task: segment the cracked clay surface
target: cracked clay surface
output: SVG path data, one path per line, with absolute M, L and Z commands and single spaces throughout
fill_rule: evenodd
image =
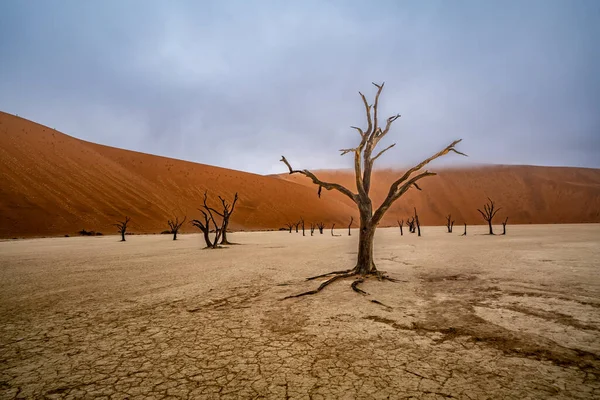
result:
M 511 226 L 508 236 L 484 236 L 485 227 L 470 228 L 467 238 L 445 233 L 443 227 L 425 227 L 421 239 L 411 235 L 400 236 L 396 229 L 378 229 L 374 251 L 378 267 L 402 283 L 367 281 L 360 286 L 370 295 L 362 297 L 350 289 L 351 280 L 340 280 L 317 295 L 280 301 L 285 296 L 315 287 L 320 281 L 304 282 L 303 277 L 352 267 L 356 254 L 357 231 L 352 237 L 306 236 L 281 232 L 231 234 L 231 240 L 242 244 L 222 250 L 200 250 L 200 235 L 183 235 L 176 243 L 165 236 L 132 236 L 120 244 L 117 237 L 38 239 L 0 242 L 0 398 L 211 399 L 357 399 L 479 399 L 600 398 L 600 225 Z M 390 307 L 374 304 L 372 298 Z

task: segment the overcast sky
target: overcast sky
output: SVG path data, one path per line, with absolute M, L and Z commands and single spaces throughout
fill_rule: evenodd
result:
M 352 166 L 351 156 L 340 157 L 338 150 L 357 144 L 358 134 L 348 126 L 365 124 L 358 91 L 374 96 L 373 81 L 386 83 L 380 106 L 383 115 L 402 114 L 383 144 L 399 143 L 379 160 L 382 167 L 404 166 L 444 147 L 455 138 L 464 138 L 459 148 L 471 156 L 463 161 L 453 154 L 436 166 L 460 162 L 600 167 L 600 0 L 532 1 L 282 1 L 265 1 L 0 0 L 0 110 L 39 122 L 75 137 L 102 144 L 262 174 L 286 171 L 279 158 L 283 153 L 296 168 L 343 168 Z

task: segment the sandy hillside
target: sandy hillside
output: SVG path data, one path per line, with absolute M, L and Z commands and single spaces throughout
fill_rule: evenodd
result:
M 132 236 L 122 244 L 115 235 L 98 238 L 55 238 L 0 242 L 0 398 L 239 399 L 600 399 L 600 279 L 597 262 L 600 256 L 600 224 L 511 226 L 508 236 L 488 236 L 484 226 L 474 227 L 467 237 L 445 233 L 443 227 L 429 227 L 427 237 L 401 236 L 397 229 L 379 229 L 375 238 L 375 262 L 399 283 L 367 281 L 360 285 L 369 295 L 363 296 L 351 291 L 352 278 L 336 282 L 315 296 L 282 300 L 286 296 L 315 288 L 320 281 L 304 281 L 305 277 L 351 267 L 356 259 L 357 235 L 303 237 L 285 232 L 241 232 L 230 235 L 240 245 L 220 250 L 199 250 L 200 235 L 183 235 L 175 242 L 161 235 Z
M 286 223 L 304 217 L 307 223 L 321 221 L 339 226 L 346 225 L 350 215 L 356 216 L 354 208 L 346 198 L 335 192 L 325 192 L 320 200 L 316 195 L 316 188 L 302 177 L 283 177 L 263 176 L 98 145 L 70 137 L 52 129 L 12 115 L 0 113 L 0 238 L 73 234 L 82 229 L 111 233 L 116 229 L 110 225 L 125 215 L 132 217 L 131 231 L 139 233 L 156 233 L 167 229 L 166 221 L 175 215 L 197 217 L 202 193 L 207 188 L 214 202 L 218 193 L 230 199 L 237 190 L 240 194 L 240 200 L 231 222 L 231 229 L 278 229 Z M 441 171 L 439 176 L 423 182 L 423 192 L 411 193 L 394 206 L 383 224 L 395 224 L 396 219 L 405 217 L 416 204 L 424 224 L 443 224 L 446 213 L 451 212 L 458 226 L 465 220 L 470 224 L 481 222 L 476 210 L 489 194 L 505 209 L 498 216 L 510 215 L 510 223 L 541 223 L 600 222 L 600 170 L 573 168 L 523 167 L 493 166 L 479 169 Z M 380 201 L 387 191 L 389 182 L 398 172 L 381 171 L 375 176 L 372 191 L 375 200 Z M 351 186 L 352 180 L 348 173 L 325 171 L 322 179 L 337 179 Z M 193 228 L 188 225 L 183 230 L 191 232 Z

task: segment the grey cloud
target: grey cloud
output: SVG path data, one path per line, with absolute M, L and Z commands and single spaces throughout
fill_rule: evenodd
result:
M 255 1 L 160 2 L 156 1 L 66 1 L 51 0 L 0 3 L 0 109 L 17 114 L 89 141 L 257 173 L 285 171 L 278 161 L 282 152 L 298 166 L 316 168 L 349 167 L 352 160 L 338 156 L 338 149 L 355 145 L 357 134 L 348 127 L 365 123 L 358 91 L 373 96 L 372 80 L 386 80 L 381 114 L 403 114 L 386 143 L 399 142 L 381 161 L 381 167 L 402 166 L 414 162 L 459 136 L 471 162 L 565 165 L 600 167 L 599 151 L 600 53 L 595 43 L 600 35 L 600 4 L 594 1 L 460 2 Z

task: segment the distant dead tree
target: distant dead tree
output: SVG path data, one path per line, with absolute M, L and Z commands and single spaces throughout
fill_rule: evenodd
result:
M 351 218 L 348 228 L 348 236 L 351 236 L 351 228 L 353 221 L 353 216 L 351 216 Z
M 303 218 L 301 216 L 300 222 L 302 229 L 302 233 L 304 237 L 305 235 L 305 222 Z
M 173 240 L 177 240 L 177 236 L 178 232 L 181 227 L 185 222 L 187 217 L 185 216 L 181 222 L 180 223 L 177 216 L 174 221 L 172 220 L 168 220 L 168 224 L 171 232 L 173 235 Z
M 407 219 L 407 225 L 409 228 L 409 233 L 415 233 L 416 229 L 415 221 L 414 217 Z
M 325 226 L 323 222 L 319 222 L 318 224 L 317 222 L 317 227 L 321 235 L 322 233 L 323 235 L 323 231 Z
M 334 236 L 341 236 L 341 234 L 334 234 L 334 232 L 335 222 L 332 226 L 331 231 L 331 235 Z
M 467 234 L 467 225 L 465 221 L 464 226 L 464 233 L 460 236 L 466 236 Z
M 315 228 L 315 227 L 314 223 L 311 223 L 310 226 L 310 230 L 311 236 L 313 236 Z
M 227 245 L 231 245 L 226 236 L 230 218 L 234 211 L 236 203 L 238 199 L 238 193 L 236 192 L 234 196 L 233 202 L 230 204 L 224 199 L 220 196 L 218 196 L 222 204 L 223 211 L 220 212 L 214 209 L 212 210 L 222 218 L 222 231 L 221 240 L 220 244 Z
M 502 222 L 503 227 L 503 231 L 502 235 L 506 235 L 506 226 L 508 219 L 508 218 L 507 216 L 504 222 Z
M 501 208 L 496 209 L 495 207 L 495 203 L 488 197 L 488 201 L 489 202 L 484 205 L 484 211 L 478 208 L 478 212 L 483 216 L 484 220 L 488 222 L 489 228 L 489 234 L 491 235 L 495 234 L 493 232 L 492 222 L 493 218 Z
M 416 208 L 415 206 L 414 211 L 414 218 L 418 233 L 419 238 L 421 235 L 420 224 Z
M 124 221 L 117 221 L 117 223 L 112 225 L 117 227 L 118 228 L 118 232 L 120 233 L 122 238 L 121 241 L 126 241 L 125 236 L 127 228 L 127 226 L 131 219 L 127 216 L 126 216 Z
M 206 248 L 211 249 L 215 249 L 219 247 L 219 240 L 222 234 L 224 221 L 218 224 L 215 218 L 216 211 L 207 204 L 207 192 L 205 190 L 202 209 L 197 209 L 202 213 L 204 221 L 202 221 L 195 219 L 191 221 L 191 224 L 197 227 L 203 232 Z M 210 235 L 211 230 L 214 230 L 215 234 L 214 240 L 211 240 Z
M 369 276 L 375 276 L 379 279 L 393 280 L 377 270 L 373 255 L 373 245 L 376 228 L 391 205 L 413 187 L 420 190 L 417 183 L 420 179 L 437 174 L 421 169 L 432 161 L 451 152 L 465 155 L 454 148 L 461 140 L 455 140 L 442 150 L 411 168 L 391 184 L 388 194 L 377 209 L 373 211 L 373 204 L 369 194 L 373 167 L 376 160 L 388 150 L 395 146 L 395 143 L 375 153 L 378 142 L 387 135 L 392 125 L 400 116 L 399 114 L 389 117 L 383 126 L 379 126 L 378 104 L 380 95 L 384 87 L 383 83 L 374 85 L 378 88 L 373 105 L 369 104 L 365 96 L 360 93 L 364 106 L 367 122 L 366 130 L 359 127 L 353 127 L 360 134 L 360 142 L 355 148 L 341 149 L 341 155 L 350 154 L 354 156 L 355 183 L 357 194 L 340 184 L 322 181 L 313 173 L 306 169 L 302 170 L 295 170 L 284 156 L 280 159 L 287 167 L 290 174 L 300 174 L 309 178 L 318 188 L 317 195 L 321 197 L 322 189 L 331 190 L 335 189 L 351 199 L 357 206 L 360 216 L 358 252 L 356 265 L 351 269 L 323 274 L 312 278 L 330 277 L 316 289 L 289 297 L 297 297 L 316 293 L 338 279 L 350 277 L 357 277 L 351 286 L 354 291 L 364 294 L 362 290 L 358 289 L 358 284 L 362 282 Z
M 300 232 L 299 231 L 299 227 L 301 223 L 301 221 L 299 221 L 294 224 L 296 233 Z
M 455 221 L 453 220 L 451 220 L 451 215 L 450 213 L 447 217 L 446 215 L 447 223 L 447 231 L 448 233 L 452 233 L 453 229 L 453 226 Z
M 398 220 L 398 225 L 400 229 L 401 237 L 403 234 L 403 228 L 404 220 Z
M 285 224 L 286 228 L 290 229 L 289 230 L 289 233 L 292 233 L 292 228 L 293 230 L 294 223 L 287 223 Z

